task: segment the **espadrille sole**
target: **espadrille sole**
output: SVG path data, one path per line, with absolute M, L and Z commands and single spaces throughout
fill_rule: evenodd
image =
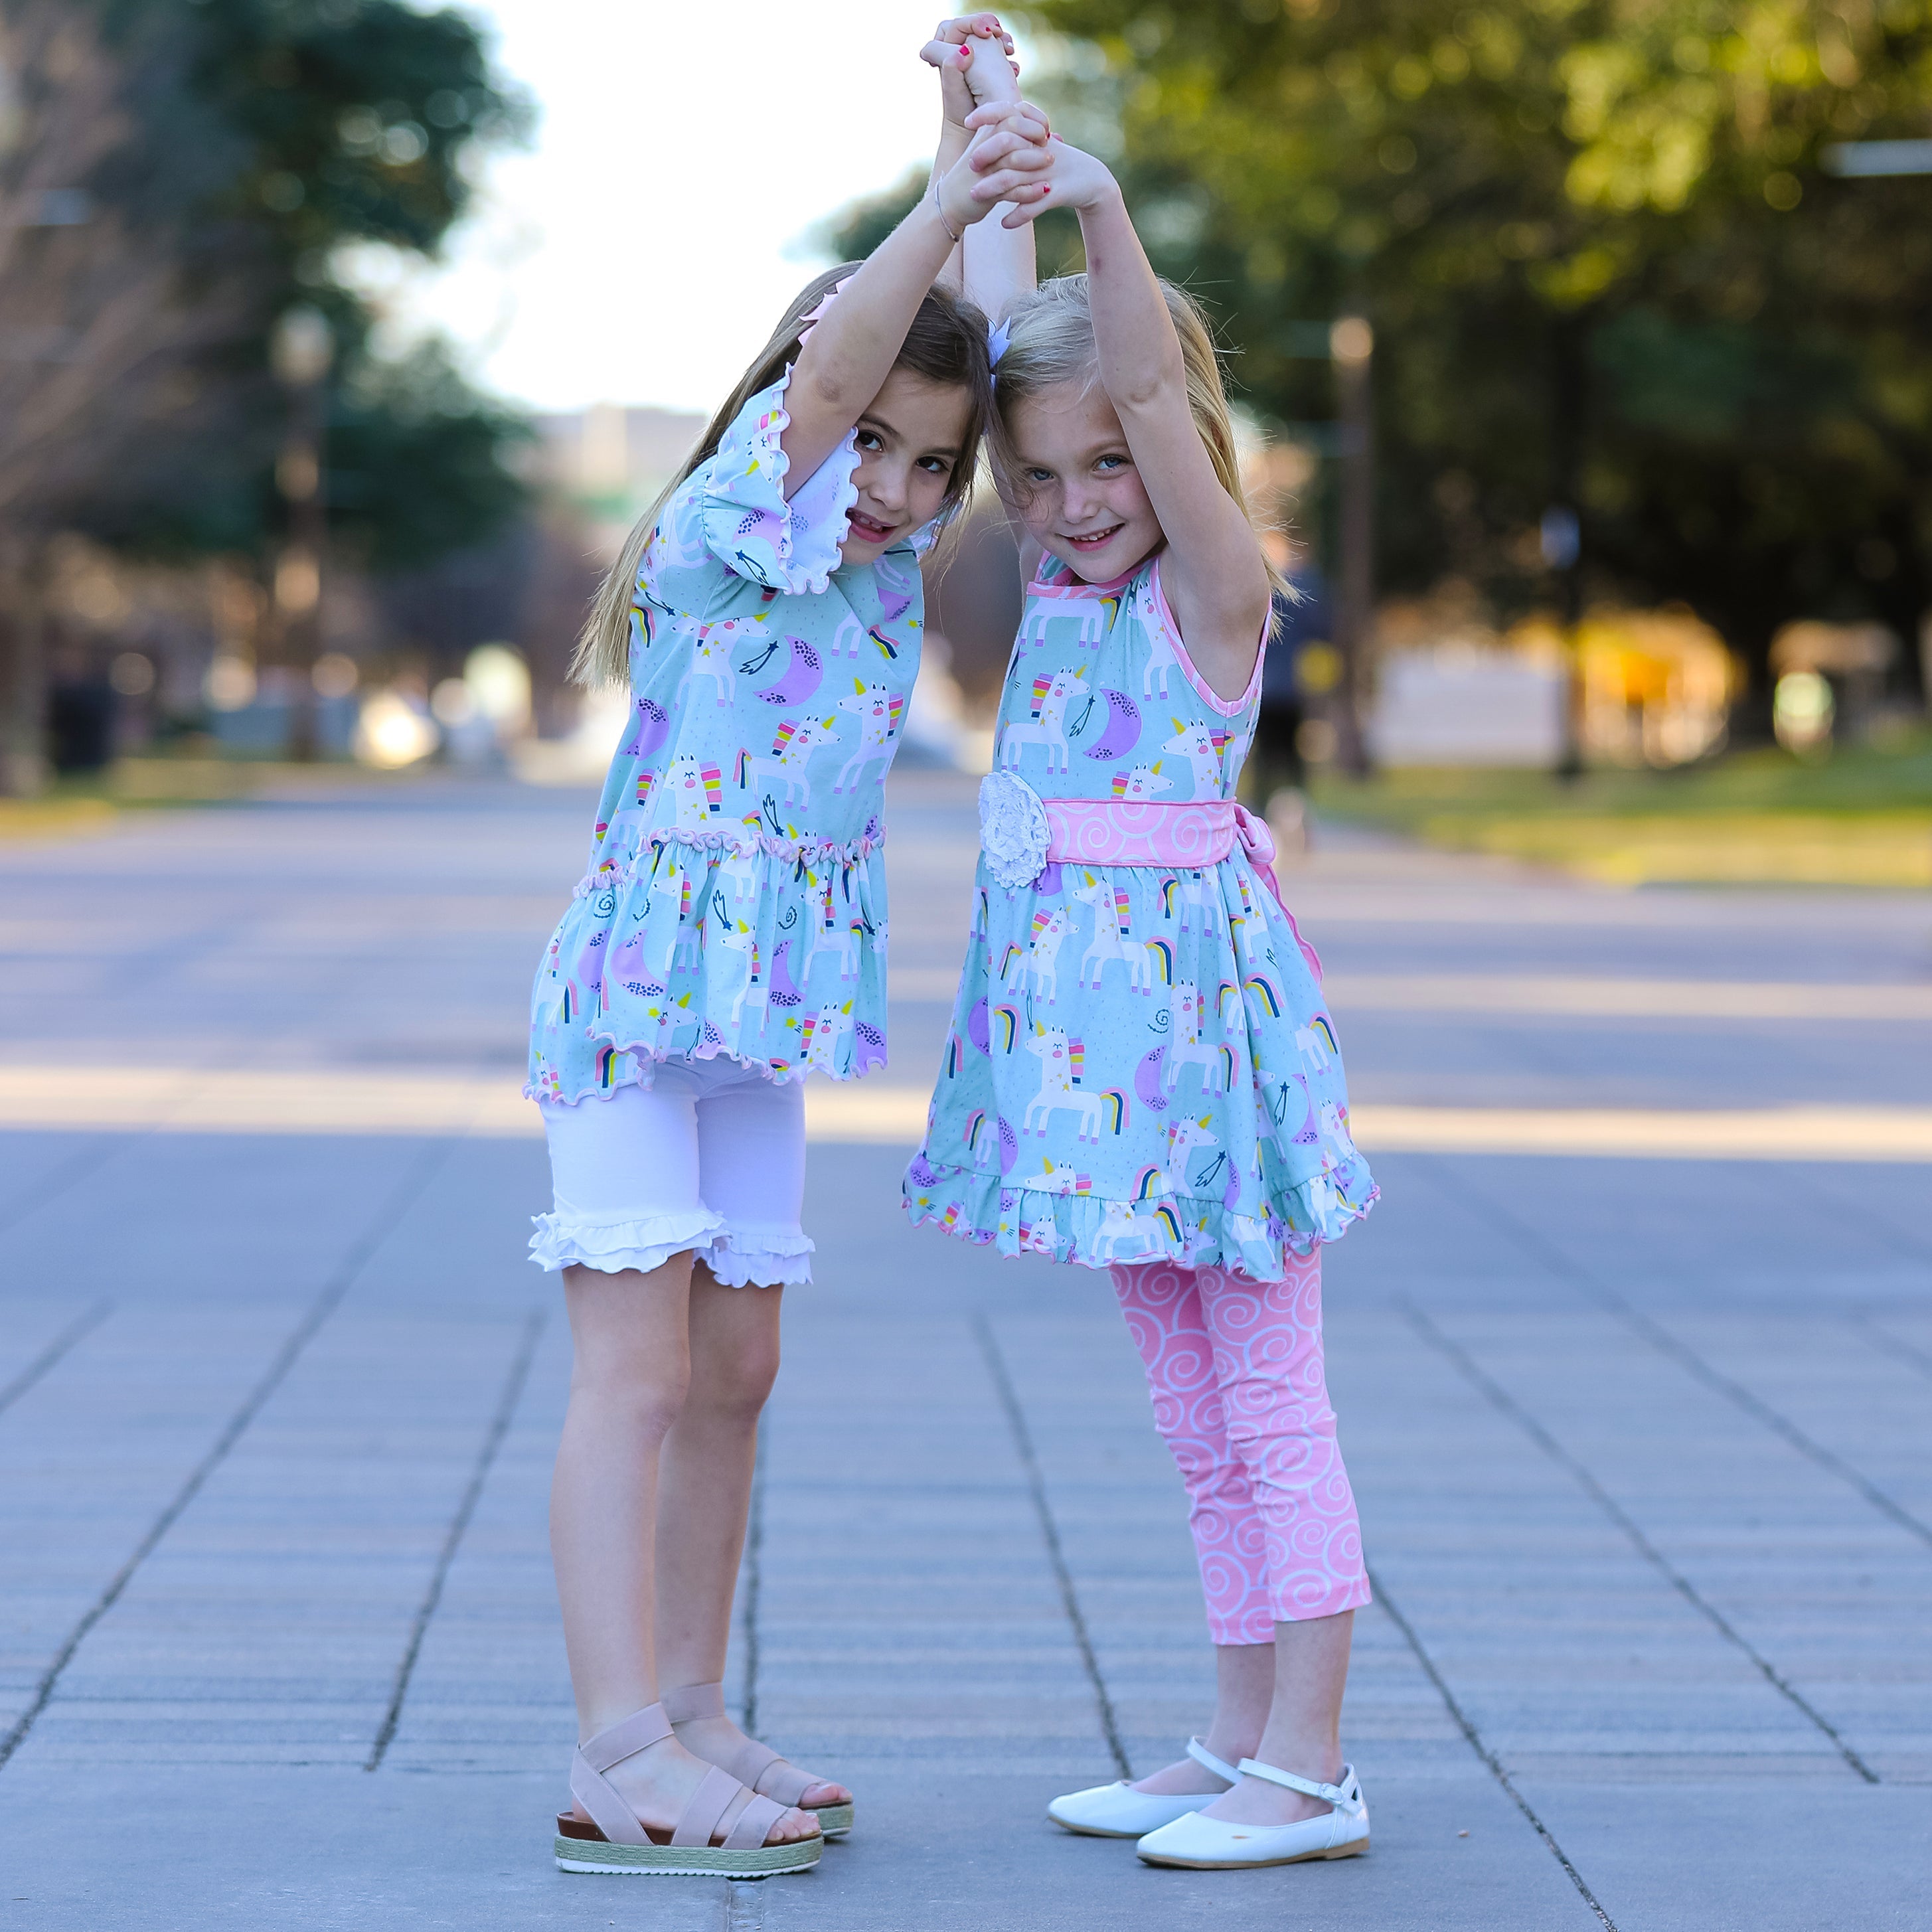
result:
M 849 1802 L 844 1804 L 812 1808 L 818 1820 L 822 1835 L 828 1839 L 843 1836 L 851 1830 L 854 1820 L 855 1804 Z
M 824 1847 L 823 1836 L 739 1850 L 720 1847 L 616 1844 L 557 1834 L 554 1839 L 555 1862 L 560 1870 L 596 1874 L 718 1876 L 750 1880 L 803 1872 L 817 1864 Z

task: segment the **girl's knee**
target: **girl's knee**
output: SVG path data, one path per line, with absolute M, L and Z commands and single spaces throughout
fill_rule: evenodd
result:
M 716 1359 L 702 1361 L 694 1375 L 688 1406 L 754 1420 L 770 1397 L 779 1368 L 779 1353 L 775 1338 L 770 1346 L 756 1345 L 737 1348 Z
M 692 1378 L 687 1360 L 628 1354 L 587 1363 L 580 1361 L 574 1367 L 571 1387 L 571 1402 L 612 1426 L 640 1438 L 660 1442 L 676 1422 L 688 1403 Z

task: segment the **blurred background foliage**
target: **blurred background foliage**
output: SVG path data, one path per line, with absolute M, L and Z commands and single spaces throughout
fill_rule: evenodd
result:
M 1821 164 L 1834 142 L 1924 134 L 1932 100 L 1932 10 L 1919 0 L 1039 0 L 1024 13 L 1054 37 L 1052 92 L 1084 132 L 1118 130 L 1112 153 L 1158 266 L 1214 304 L 1250 404 L 1279 424 L 1326 416 L 1328 380 L 1295 324 L 1359 310 L 1377 332 L 1379 582 L 1418 590 L 1451 573 L 1475 580 L 1505 620 L 1551 598 L 1536 530 L 1547 506 L 1574 505 L 1581 524 L 1582 592 L 1591 601 L 1689 603 L 1761 676 L 1773 634 L 1792 616 L 1877 620 L 1910 639 L 1932 598 L 1932 180 L 1834 178 Z
M 530 432 L 517 414 L 472 389 L 435 341 L 390 362 L 377 352 L 376 321 L 347 271 L 357 248 L 429 254 L 468 204 L 473 158 L 524 134 L 529 106 L 491 73 L 478 29 L 458 10 L 423 11 L 396 0 L 0 0 L 0 790 L 32 790 L 50 652 L 46 596 L 77 538 L 116 560 L 188 566 L 214 556 L 266 580 L 292 512 L 275 470 L 299 400 L 271 368 L 277 322 L 299 308 L 326 318 L 333 348 L 319 406 L 328 541 L 338 562 L 380 572 L 430 566 L 498 532 L 527 505 L 518 459 Z M 273 622 L 266 620 L 249 652 L 273 659 Z

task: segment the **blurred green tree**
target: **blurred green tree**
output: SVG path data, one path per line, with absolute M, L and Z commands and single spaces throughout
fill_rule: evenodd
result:
M 527 106 L 493 75 L 478 28 L 454 8 L 433 13 L 382 0 L 0 0 L 0 790 L 33 788 L 41 712 L 38 557 L 56 532 L 76 530 L 120 550 L 149 554 L 266 554 L 287 514 L 274 473 L 291 400 L 271 374 L 268 345 L 277 319 L 298 304 L 320 309 L 334 334 L 325 490 L 332 531 L 378 568 L 417 564 L 478 540 L 518 512 L 527 492 L 506 460 L 528 432 L 514 413 L 471 391 L 436 344 L 390 364 L 374 353 L 370 308 L 354 290 L 348 258 L 371 246 L 430 254 L 469 201 L 470 159 L 523 130 Z
M 1823 164 L 1832 143 L 1925 134 L 1932 91 L 1932 6 L 1917 0 L 1036 0 L 1018 10 L 1058 40 L 1054 104 L 1117 135 L 1116 162 L 1156 265 L 1199 291 L 1222 316 L 1250 404 L 1282 423 L 1327 416 L 1330 380 L 1296 323 L 1359 310 L 1376 328 L 1382 582 L 1418 589 L 1452 573 L 1477 581 L 1506 614 L 1558 598 L 1536 536 L 1545 509 L 1570 504 L 1581 515 L 1582 588 L 1592 597 L 1686 600 L 1758 666 L 1775 627 L 1792 616 L 1878 616 L 1909 639 L 1932 596 L 1932 368 L 1924 349 L 1932 287 L 1932 180 L 1834 178 Z

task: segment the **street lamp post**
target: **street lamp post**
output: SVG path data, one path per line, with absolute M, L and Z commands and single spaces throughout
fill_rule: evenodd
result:
M 1336 379 L 1340 469 L 1338 524 L 1337 646 L 1342 670 L 1334 702 L 1336 760 L 1343 770 L 1358 777 L 1366 775 L 1369 761 L 1360 721 L 1367 656 L 1373 622 L 1374 476 L 1371 373 L 1374 343 L 1370 323 L 1360 316 L 1343 316 L 1330 326 L 1328 346 Z
M 328 322 L 319 310 L 304 304 L 286 310 L 275 326 L 271 344 L 272 367 L 290 395 L 287 430 L 275 470 L 278 487 L 287 506 L 287 530 L 274 574 L 274 598 L 280 633 L 280 656 L 292 675 L 285 750 L 291 760 L 313 761 L 320 749 L 314 668 L 321 647 L 322 575 L 327 519 L 322 466 L 326 425 L 326 377 L 333 362 L 334 342 Z

